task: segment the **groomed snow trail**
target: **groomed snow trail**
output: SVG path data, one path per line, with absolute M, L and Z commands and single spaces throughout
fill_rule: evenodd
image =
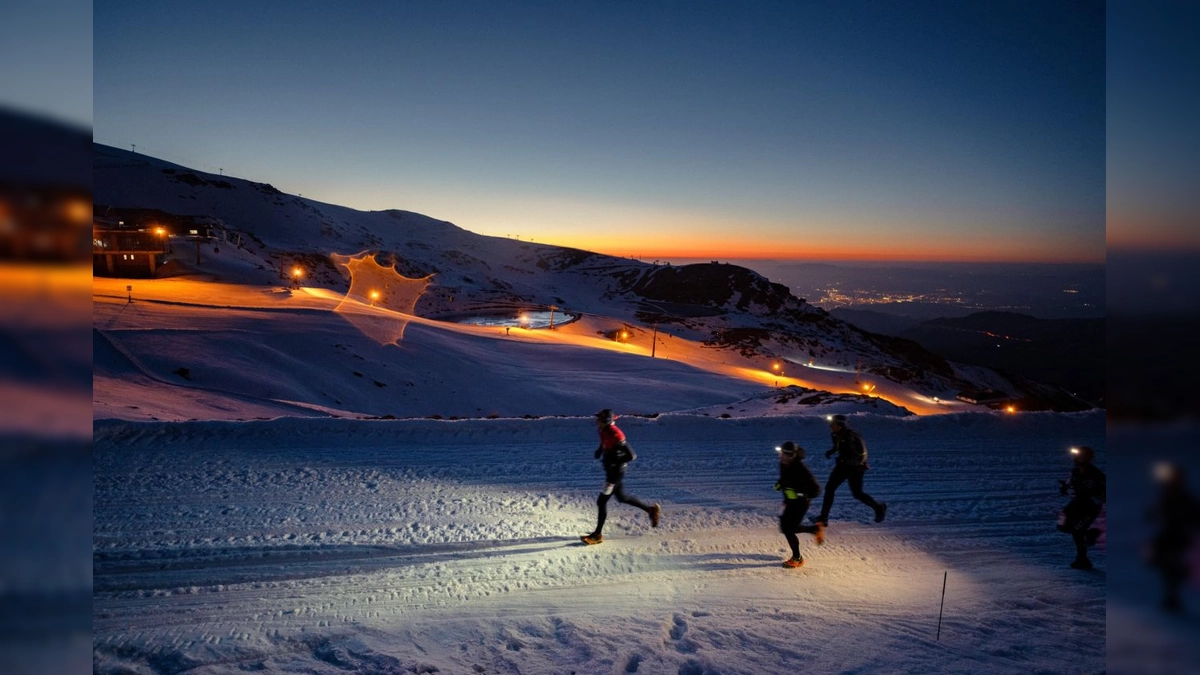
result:
M 828 431 L 820 418 L 721 419 L 681 415 L 619 420 L 640 455 L 630 468 L 626 490 L 664 507 L 663 524 L 655 530 L 638 510 L 611 502 L 605 544 L 584 548 L 576 538 L 592 529 L 601 470 L 591 456 L 596 434 L 588 419 L 436 421 L 279 420 L 259 423 L 97 424 L 94 454 L 94 668 L 97 672 L 210 673 L 255 670 L 299 672 L 609 673 L 932 672 L 1098 672 L 1105 668 L 1105 553 L 1098 549 L 1092 573 L 1070 571 L 1071 542 L 1054 530 L 1058 480 L 1069 472 L 1068 445 L 1090 443 L 1104 458 L 1103 414 L 995 416 L 984 414 L 921 418 L 857 417 L 872 454 L 865 491 L 890 504 L 888 521 L 877 526 L 844 485 L 838 492 L 826 546 L 801 536 L 804 569 L 781 569 L 786 544 L 778 531 L 775 444 L 791 438 L 809 449 L 809 464 L 824 482 Z M 935 640 L 943 572 L 949 576 L 941 640 Z

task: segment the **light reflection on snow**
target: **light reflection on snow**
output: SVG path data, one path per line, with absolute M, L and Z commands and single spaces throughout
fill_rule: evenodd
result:
M 455 318 L 454 322 L 462 324 L 486 327 L 519 327 L 531 329 L 545 329 L 566 324 L 578 319 L 577 315 L 560 311 L 538 310 L 531 310 L 522 312 L 499 314 L 488 314 Z
M 433 275 L 417 279 L 404 278 L 396 269 L 395 263 L 385 267 L 377 262 L 375 254 L 365 252 L 351 256 L 336 254 L 329 256 L 350 276 L 350 286 L 343 300 L 335 310 L 366 335 L 381 344 L 392 344 L 402 340 L 407 321 L 393 313 L 411 315 L 417 302 L 427 288 Z M 388 313 L 374 311 L 375 307 L 392 311 Z

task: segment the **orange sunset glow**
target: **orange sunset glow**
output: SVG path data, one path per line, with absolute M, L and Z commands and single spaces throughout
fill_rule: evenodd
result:
M 916 240 L 896 236 L 897 241 L 886 240 L 853 244 L 830 244 L 826 235 L 811 242 L 773 242 L 757 239 L 731 243 L 725 239 L 696 237 L 658 237 L 647 235 L 635 240 L 610 237 L 572 237 L 552 242 L 559 245 L 644 260 L 657 259 L 706 259 L 722 260 L 739 259 L 900 261 L 957 262 L 1048 262 L 1103 263 L 1104 249 L 1083 251 L 1067 246 L 1047 246 L 1045 242 L 1032 243 L 1026 239 L 974 242 L 945 237 L 940 241 Z
M 1134 214 L 1111 215 L 1107 222 L 1106 235 L 1107 246 L 1115 249 L 1132 250 L 1177 250 L 1200 251 L 1200 233 L 1195 226 L 1195 218 L 1187 214 L 1169 215 L 1148 213 Z

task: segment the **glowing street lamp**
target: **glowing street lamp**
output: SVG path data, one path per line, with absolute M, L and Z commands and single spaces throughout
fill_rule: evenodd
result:
M 154 228 L 154 232 L 157 237 L 161 239 L 161 243 L 162 249 L 165 253 L 168 250 L 167 245 L 168 241 L 167 232 L 165 228 L 161 226 L 157 226 Z
M 784 375 L 783 365 L 778 361 L 773 361 L 771 364 L 771 369 L 774 373 L 777 378 Z M 778 380 L 776 380 L 774 385 L 778 386 L 779 384 Z
M 379 292 L 375 290 L 371 290 L 369 294 L 371 301 L 371 306 L 374 306 L 379 297 Z
M 303 276 L 303 270 L 300 266 L 295 266 L 292 270 L 292 282 L 294 286 L 299 287 Z
M 1012 414 L 1016 412 L 1016 407 L 1013 405 L 1008 405 L 1005 409 L 1006 412 Z M 1072 452 L 1077 452 L 1077 449 L 1073 449 Z

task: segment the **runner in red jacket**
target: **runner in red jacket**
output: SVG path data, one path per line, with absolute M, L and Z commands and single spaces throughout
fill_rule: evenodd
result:
M 649 515 L 652 527 L 658 527 L 661 510 L 659 504 L 647 505 L 636 497 L 625 493 L 623 489 L 623 481 L 627 464 L 636 458 L 636 454 L 626 441 L 624 433 L 615 425 L 616 416 L 611 409 L 603 409 L 594 416 L 601 443 L 594 454 L 595 458 L 601 459 L 605 470 L 605 484 L 597 499 L 598 511 L 597 525 L 592 533 L 580 538 L 587 545 L 600 544 L 603 540 L 602 531 L 607 515 L 607 503 L 611 497 L 615 497 L 619 503 L 629 504 L 643 510 Z

